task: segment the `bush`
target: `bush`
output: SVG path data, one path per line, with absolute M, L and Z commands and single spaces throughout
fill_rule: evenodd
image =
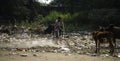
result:
M 55 23 L 53 22 L 57 19 L 56 18 L 60 16 L 61 17 L 62 17 L 63 26 L 64 28 L 63 27 L 64 31 L 76 31 L 85 30 L 89 28 L 90 30 L 91 25 L 90 27 L 88 23 L 90 23 L 86 20 L 89 19 L 85 16 L 87 16 L 87 12 L 85 11 L 80 11 L 82 12 L 72 14 L 68 13 L 62 13 L 54 11 L 53 10 L 50 14 L 44 17 L 43 18 L 40 22 L 42 23 L 40 24 L 46 24 L 44 25 L 48 26 L 53 23 Z
M 40 15 L 41 16 L 38 16 L 35 20 L 35 22 L 31 23 L 26 22 L 28 21 L 21 22 L 22 25 L 24 25 L 32 27 L 39 26 L 37 25 L 44 24 L 45 26 L 49 26 L 49 25 L 54 23 L 57 17 L 60 17 L 58 16 L 62 17 L 62 22 L 64 27 L 64 31 L 78 31 L 83 30 L 81 31 L 86 30 L 90 30 L 95 29 L 99 26 L 107 26 L 112 23 L 113 24 L 118 24 L 120 23 L 119 18 L 120 18 L 118 14 L 117 16 L 118 11 L 117 13 L 118 10 L 112 9 L 91 9 L 93 10 L 81 11 L 77 12 L 73 14 L 67 13 L 63 13 L 55 11 L 50 12 L 50 14 L 44 17 Z M 114 21 L 115 20 L 117 21 Z
M 78 14 L 72 15 L 69 13 L 64 13 L 64 14 L 59 12 L 53 11 L 52 12 L 41 20 L 41 23 L 46 25 L 47 26 L 48 26 L 53 23 L 55 22 L 56 18 L 60 16 L 61 18 L 62 16 L 62 21 L 64 29 L 65 30 L 70 30 L 70 31 L 74 29 L 75 27 L 73 22 L 75 22 L 73 20 L 77 15 Z

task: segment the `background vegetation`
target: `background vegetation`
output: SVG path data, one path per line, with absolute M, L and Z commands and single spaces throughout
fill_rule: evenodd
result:
M 64 26 L 66 31 L 72 31 L 87 30 L 91 30 L 95 29 L 99 26 L 108 26 L 110 24 L 114 24 L 118 26 L 119 26 L 120 22 L 120 4 L 120 0 L 55 0 L 53 1 L 49 4 L 44 4 L 40 3 L 36 0 L 0 0 L 0 24 L 3 25 L 15 25 L 15 24 L 19 25 L 23 25 L 33 27 L 37 26 L 41 24 L 45 24 L 43 25 L 48 26 L 53 23 L 54 23 L 55 19 L 59 16 L 61 16 L 63 20 Z

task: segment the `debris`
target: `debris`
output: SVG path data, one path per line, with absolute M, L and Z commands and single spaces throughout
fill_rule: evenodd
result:
M 14 52 L 10 52 L 9 55 L 16 55 L 18 53 Z
M 84 31 L 82 33 L 74 33 L 72 35 L 64 35 L 63 39 L 62 37 L 58 39 L 52 39 L 54 37 L 52 36 L 51 38 L 49 38 L 51 35 L 47 37 L 43 37 L 43 36 L 39 37 L 40 35 L 32 34 L 32 39 L 31 36 L 27 33 L 27 30 L 26 33 L 23 32 L 18 34 L 14 34 L 14 35 L 7 35 L 7 34 L 3 34 L 3 35 L 2 34 L 0 35 L 0 41 L 1 43 L 0 43 L 0 47 L 3 48 L 2 50 L 8 50 L 8 48 L 10 48 L 9 51 L 12 51 L 13 52 L 13 51 L 21 51 L 21 52 L 33 52 L 34 53 L 35 52 L 35 53 L 39 51 L 41 51 L 41 52 L 54 52 L 54 53 L 62 52 L 62 53 L 69 53 L 69 52 L 74 52 L 78 54 L 88 54 L 89 55 L 89 53 L 93 52 L 93 51 L 95 51 L 95 48 L 97 48 L 95 47 L 95 42 L 94 41 L 91 41 L 90 37 L 91 35 L 87 35 L 87 32 L 84 33 Z M 56 43 L 53 42 L 60 42 L 60 44 L 59 45 L 56 45 Z M 97 56 L 97 54 L 90 54 L 90 55 L 92 55 L 92 56 Z M 36 47 L 32 49 L 28 49 L 28 48 Z M 10 43 L 3 43 L 3 42 L 10 42 Z M 33 54 L 33 56 L 37 56 L 36 54 Z M 40 50 L 39 47 L 43 47 Z M 15 53 L 9 53 L 14 55 Z M 46 48 L 45 46 L 50 46 Z M 120 54 L 117 56 L 120 57 Z M 11 48 L 15 48 L 15 49 L 11 49 Z M 23 55 L 23 56 L 27 56 L 27 55 Z M 108 56 L 108 55 L 105 55 L 105 56 Z M 41 37 L 43 37 L 42 39 Z M 54 49 L 53 47 L 55 47 Z M 60 47 L 60 46 L 62 46 Z M 58 47 L 56 48 L 56 47 Z M 82 34 L 83 33 L 83 34 Z M 7 47 L 7 48 L 6 48 Z M 5 49 L 4 48 L 5 48 Z M 36 50 L 37 49 L 37 50 Z M 106 52 L 106 51 L 105 51 Z M 69 55 L 69 54 L 68 54 Z
M 42 52 L 44 53 L 46 51 L 43 50 Z
M 72 54 L 68 53 L 64 53 L 66 57 L 67 56 L 70 56 Z
M 33 54 L 33 56 L 39 56 L 37 54 Z
M 103 54 L 100 56 L 107 57 L 111 55 L 108 54 Z
M 92 54 L 90 55 L 92 56 L 98 56 L 98 54 L 94 53 Z
M 119 59 L 120 57 L 120 52 L 118 55 Z
M 60 51 L 70 52 L 70 49 L 69 48 L 61 47 L 60 46 Z
M 57 53 L 57 50 L 54 50 L 54 53 Z
M 27 54 L 22 54 L 19 56 L 26 57 L 29 55 Z

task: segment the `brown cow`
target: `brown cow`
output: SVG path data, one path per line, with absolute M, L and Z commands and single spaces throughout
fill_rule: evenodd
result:
M 113 38 L 115 45 L 116 48 L 116 39 L 120 39 L 120 27 L 117 27 L 113 25 L 111 25 L 105 30 L 113 33 Z
M 110 54 L 112 55 L 114 51 L 114 48 L 113 43 L 114 45 L 113 40 L 113 33 L 112 32 L 104 31 L 94 31 L 92 34 L 93 38 L 95 41 L 96 45 L 96 49 L 95 53 L 97 53 L 98 54 L 100 50 L 100 43 L 101 43 L 105 42 L 105 38 L 109 44 L 110 48 Z

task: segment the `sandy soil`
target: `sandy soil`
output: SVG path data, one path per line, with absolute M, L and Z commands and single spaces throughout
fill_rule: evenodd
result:
M 74 54 L 70 54 L 56 53 L 42 52 L 17 52 L 14 54 L 10 54 L 10 52 L 8 51 L 0 51 L 0 61 L 120 61 L 120 58 L 116 57 L 109 56 L 103 57 L 105 56 L 96 56 L 84 55 Z M 21 54 L 27 54 L 27 56 L 25 57 L 21 56 Z

